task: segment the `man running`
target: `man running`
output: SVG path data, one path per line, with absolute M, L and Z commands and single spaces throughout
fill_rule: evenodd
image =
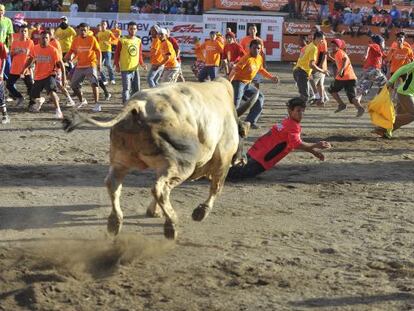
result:
M 211 31 L 209 35 L 211 37 L 203 43 L 201 47 L 205 52 L 205 66 L 200 70 L 198 78 L 199 82 L 205 82 L 209 77 L 211 81 L 215 79 L 218 76 L 221 57 L 223 50 L 224 46 L 221 41 L 217 40 L 217 34 L 215 31 Z
M 123 89 L 122 92 L 122 99 L 123 103 L 127 102 L 132 94 L 140 91 L 140 83 L 139 66 L 142 66 L 146 71 L 146 66 L 143 61 L 142 54 L 142 46 L 141 39 L 136 37 L 137 29 L 137 24 L 134 22 L 128 22 L 128 35 L 119 39 L 118 45 L 115 54 L 114 64 L 117 72 L 121 72 L 122 84 Z
M 61 56 L 57 49 L 56 49 L 49 44 L 51 35 L 49 31 L 44 31 L 41 36 L 40 44 L 34 46 L 26 63 L 22 70 L 22 73 L 30 67 L 34 62 L 35 66 L 34 78 L 35 82 L 31 90 L 29 108 L 33 112 L 39 112 L 43 103 L 40 97 L 42 91 L 45 89 L 56 109 L 56 118 L 61 119 L 64 118 L 59 105 L 59 99 L 56 93 L 57 87 L 55 76 L 56 76 L 56 67 L 59 67 L 62 71 L 62 82 L 64 86 L 66 83 L 66 78 L 63 61 L 62 61 Z
M 33 41 L 29 37 L 28 25 L 21 25 L 19 35 L 20 35 L 19 40 L 14 40 L 11 46 L 10 53 L 12 60 L 10 72 L 7 81 L 7 89 L 10 95 L 13 99 L 17 100 L 17 107 L 24 107 L 24 98 L 22 94 L 16 89 L 16 83 L 21 77 L 24 82 L 27 89 L 27 94 L 30 95 L 30 92 L 33 85 L 33 81 L 32 74 L 30 69 L 23 71 L 23 67 L 24 67 L 30 54 L 30 51 L 33 49 L 34 45 Z
M 257 31 L 257 26 L 254 24 L 249 26 L 248 31 L 248 35 L 241 39 L 240 44 L 246 52 L 250 49 L 250 44 L 252 40 L 256 40 L 260 41 L 262 47 L 265 47 L 264 46 L 263 40 L 258 36 L 257 35 L 258 29 Z M 253 82 L 256 88 L 259 89 L 260 83 L 262 81 L 263 77 L 259 73 L 258 75 L 254 77 Z M 266 60 L 265 56 L 264 49 L 262 48 L 261 55 L 263 59 L 263 68 L 267 69 L 266 68 Z
M 88 78 L 91 84 L 95 105 L 93 109 L 94 112 L 98 112 L 102 109 L 99 103 L 99 89 L 98 87 L 99 83 L 98 72 L 101 68 L 101 53 L 99 45 L 94 36 L 88 36 L 89 29 L 89 25 L 85 23 L 81 23 L 78 28 L 80 34 L 73 41 L 71 48 L 64 58 L 67 62 L 71 57 L 73 53 L 77 59 L 77 64 L 71 79 L 71 87 L 78 98 L 80 102 L 78 109 L 88 104 L 87 100 L 83 96 L 81 89 L 81 85 L 85 78 Z
M 235 65 L 246 53 L 246 52 L 240 44 L 236 42 L 236 40 L 235 36 L 233 32 L 228 32 L 225 36 L 226 40 L 226 44 L 223 51 L 226 72 L 227 76 L 232 70 Z
M 10 117 L 8 116 L 6 103 L 5 92 L 5 80 L 4 71 L 6 63 L 7 57 L 7 50 L 4 44 L 0 42 L 0 108 L 2 115 L 1 124 L 6 124 L 10 123 Z
M 167 30 L 163 27 L 159 33 L 158 32 L 158 37 L 161 42 L 161 50 L 163 59 L 159 66 L 164 66 L 164 70 L 161 77 L 161 82 L 176 82 L 178 77 L 179 71 L 179 67 L 175 51 L 171 42 L 169 41 L 167 36 L 168 34 Z
M 97 37 L 101 51 L 102 59 L 102 65 L 106 67 L 108 72 L 109 79 L 111 84 L 115 84 L 115 77 L 111 61 L 112 53 L 112 42 L 117 40 L 113 32 L 107 29 L 108 26 L 107 21 L 102 21 L 100 25 L 101 25 L 101 30 L 97 33 Z M 108 80 L 102 70 L 101 72 L 101 79 L 105 84 Z
M 274 76 L 265 69 L 263 67 L 263 59 L 260 52 L 262 48 L 261 42 L 258 40 L 252 40 L 250 43 L 249 53 L 240 59 L 229 76 L 229 80 L 232 84 L 234 89 L 234 101 L 236 108 L 239 108 L 243 96 L 250 97 L 258 90 L 251 84 L 253 79 L 259 71 L 264 76 L 276 83 L 279 81 L 277 76 Z M 259 128 L 257 122 L 263 110 L 264 100 L 263 94 L 259 91 L 259 98 L 250 110 L 246 118 L 246 122 L 249 122 L 250 127 L 255 129 Z
M 317 46 L 321 43 L 324 38 L 324 34 L 322 32 L 316 31 L 313 36 L 313 41 L 304 48 L 300 55 L 293 72 L 293 76 L 298 88 L 300 96 L 306 102 L 308 102 L 310 97 L 309 90 L 309 80 L 311 76 L 313 70 L 323 73 L 329 76 L 329 72 L 327 69 L 323 69 L 317 66 L 318 54 L 318 50 Z
M 156 25 L 150 28 L 150 35 L 152 40 L 150 50 L 150 62 L 151 66 L 147 76 L 147 82 L 150 88 L 152 88 L 158 85 L 162 74 L 164 69 L 164 65 L 160 65 L 162 64 L 164 58 L 162 54 L 161 45 L 161 41 L 158 37 L 158 33 L 160 33 L 162 28 Z

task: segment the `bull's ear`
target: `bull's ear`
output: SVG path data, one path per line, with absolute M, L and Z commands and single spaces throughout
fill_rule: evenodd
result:
M 238 118 L 239 117 L 245 113 L 245 112 L 251 108 L 258 99 L 260 94 L 258 89 L 256 89 L 256 91 L 248 101 L 243 104 L 241 104 L 237 110 L 236 109 Z

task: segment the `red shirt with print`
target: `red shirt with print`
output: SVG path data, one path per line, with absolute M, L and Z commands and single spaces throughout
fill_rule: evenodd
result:
M 272 127 L 269 132 L 259 138 L 248 151 L 248 155 L 262 165 L 265 170 L 267 170 L 271 168 L 288 154 L 302 144 L 302 141 L 300 136 L 301 132 L 301 127 L 299 123 L 289 117 L 284 119 L 281 124 L 277 124 Z

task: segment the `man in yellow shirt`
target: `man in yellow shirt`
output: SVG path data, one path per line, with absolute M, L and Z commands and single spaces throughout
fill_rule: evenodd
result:
M 113 69 L 111 61 L 112 51 L 112 41 L 116 41 L 117 39 L 113 33 L 113 32 L 107 29 L 108 26 L 107 21 L 101 21 L 101 30 L 97 33 L 97 37 L 99 45 L 101 50 L 102 56 L 102 65 L 106 67 L 108 72 L 109 78 L 111 84 L 115 84 L 115 78 Z M 101 70 L 101 78 L 104 84 L 108 81 L 105 75 Z
M 136 37 L 137 29 L 137 24 L 132 21 L 128 23 L 128 35 L 119 39 L 119 40 L 115 54 L 114 62 L 117 72 L 121 72 L 122 84 L 123 89 L 122 92 L 122 97 L 123 103 L 127 102 L 132 94 L 140 91 L 140 85 L 139 66 L 142 66 L 146 71 L 146 67 L 143 61 L 142 54 L 142 48 L 141 39 Z
M 72 44 L 73 39 L 75 38 L 77 34 L 73 27 L 71 27 L 68 23 L 68 19 L 66 16 L 62 16 L 61 19 L 61 24 L 60 22 L 58 29 L 57 27 L 54 33 L 55 38 L 59 41 L 61 47 L 62 53 L 62 57 L 63 59 L 68 51 L 69 51 Z M 72 63 L 69 60 L 67 68 L 70 71 L 73 67 Z
M 309 79 L 311 76 L 313 70 L 317 71 L 329 76 L 329 72 L 327 69 L 323 69 L 317 66 L 318 54 L 318 45 L 323 41 L 324 37 L 324 32 L 316 31 L 313 37 L 313 41 L 308 45 L 305 48 L 299 57 L 299 58 L 293 72 L 293 76 L 298 88 L 301 98 L 307 102 L 308 102 L 310 96 L 309 87 Z
M 261 53 L 262 49 L 262 45 L 261 41 L 255 39 L 250 42 L 248 53 L 240 59 L 229 75 L 229 79 L 233 86 L 234 90 L 234 102 L 237 110 L 239 107 L 243 96 L 250 97 L 254 95 L 258 90 L 252 83 L 253 80 L 257 73 L 259 73 L 266 78 L 271 80 L 276 83 L 279 81 L 278 77 L 271 74 L 263 67 L 264 61 Z M 250 127 L 255 128 L 259 128 L 257 122 L 262 112 L 264 103 L 264 95 L 259 91 L 259 97 L 249 112 L 245 121 L 250 123 Z
M 162 74 L 164 69 L 164 65 L 160 65 L 163 60 L 163 56 L 161 50 L 161 42 L 158 37 L 158 33 L 161 32 L 161 28 L 157 25 L 155 25 L 150 28 L 151 41 L 152 39 L 150 50 L 150 62 L 151 66 L 147 76 L 147 82 L 150 88 L 152 88 L 158 85 Z

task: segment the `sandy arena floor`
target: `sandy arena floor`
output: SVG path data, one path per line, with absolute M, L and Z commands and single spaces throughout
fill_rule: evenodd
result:
M 53 110 L 47 109 L 39 114 L 24 113 L 10 105 L 12 124 L 0 127 L 0 310 L 278 310 L 414 310 L 414 260 L 413 256 L 414 210 L 413 196 L 414 156 L 414 135 L 412 126 L 399 130 L 391 141 L 377 138 L 370 133 L 371 125 L 367 114 L 360 119 L 355 119 L 355 109 L 351 107 L 341 114 L 333 114 L 335 105 L 332 100 L 326 108 L 308 108 L 303 124 L 303 140 L 311 142 L 327 140 L 333 144 L 333 149 L 326 152 L 327 161 L 323 163 L 304 152 L 293 152 L 275 168 L 254 180 L 238 183 L 227 183 L 212 213 L 202 224 L 191 221 L 191 211 L 207 197 L 208 187 L 206 181 L 188 182 L 172 192 L 172 201 L 180 220 L 178 242 L 167 242 L 163 236 L 163 219 L 145 219 L 145 210 L 151 199 L 150 189 L 154 177 L 152 172 L 134 173 L 127 176 L 121 200 L 125 217 L 123 231 L 117 244 L 106 238 L 106 218 L 110 213 L 109 201 L 103 181 L 108 169 L 109 131 L 86 126 L 67 135 L 53 118 Z M 250 143 L 286 115 L 285 102 L 296 94 L 289 65 L 271 64 L 271 72 L 278 72 L 282 80 L 281 85 L 264 84 L 262 88 L 266 99 L 266 108 L 260 122 L 262 128 L 251 132 Z M 109 86 L 113 96 L 99 116 L 109 118 L 120 110 L 120 82 L 115 86 Z M 190 78 L 190 65 L 185 63 L 185 75 Z

